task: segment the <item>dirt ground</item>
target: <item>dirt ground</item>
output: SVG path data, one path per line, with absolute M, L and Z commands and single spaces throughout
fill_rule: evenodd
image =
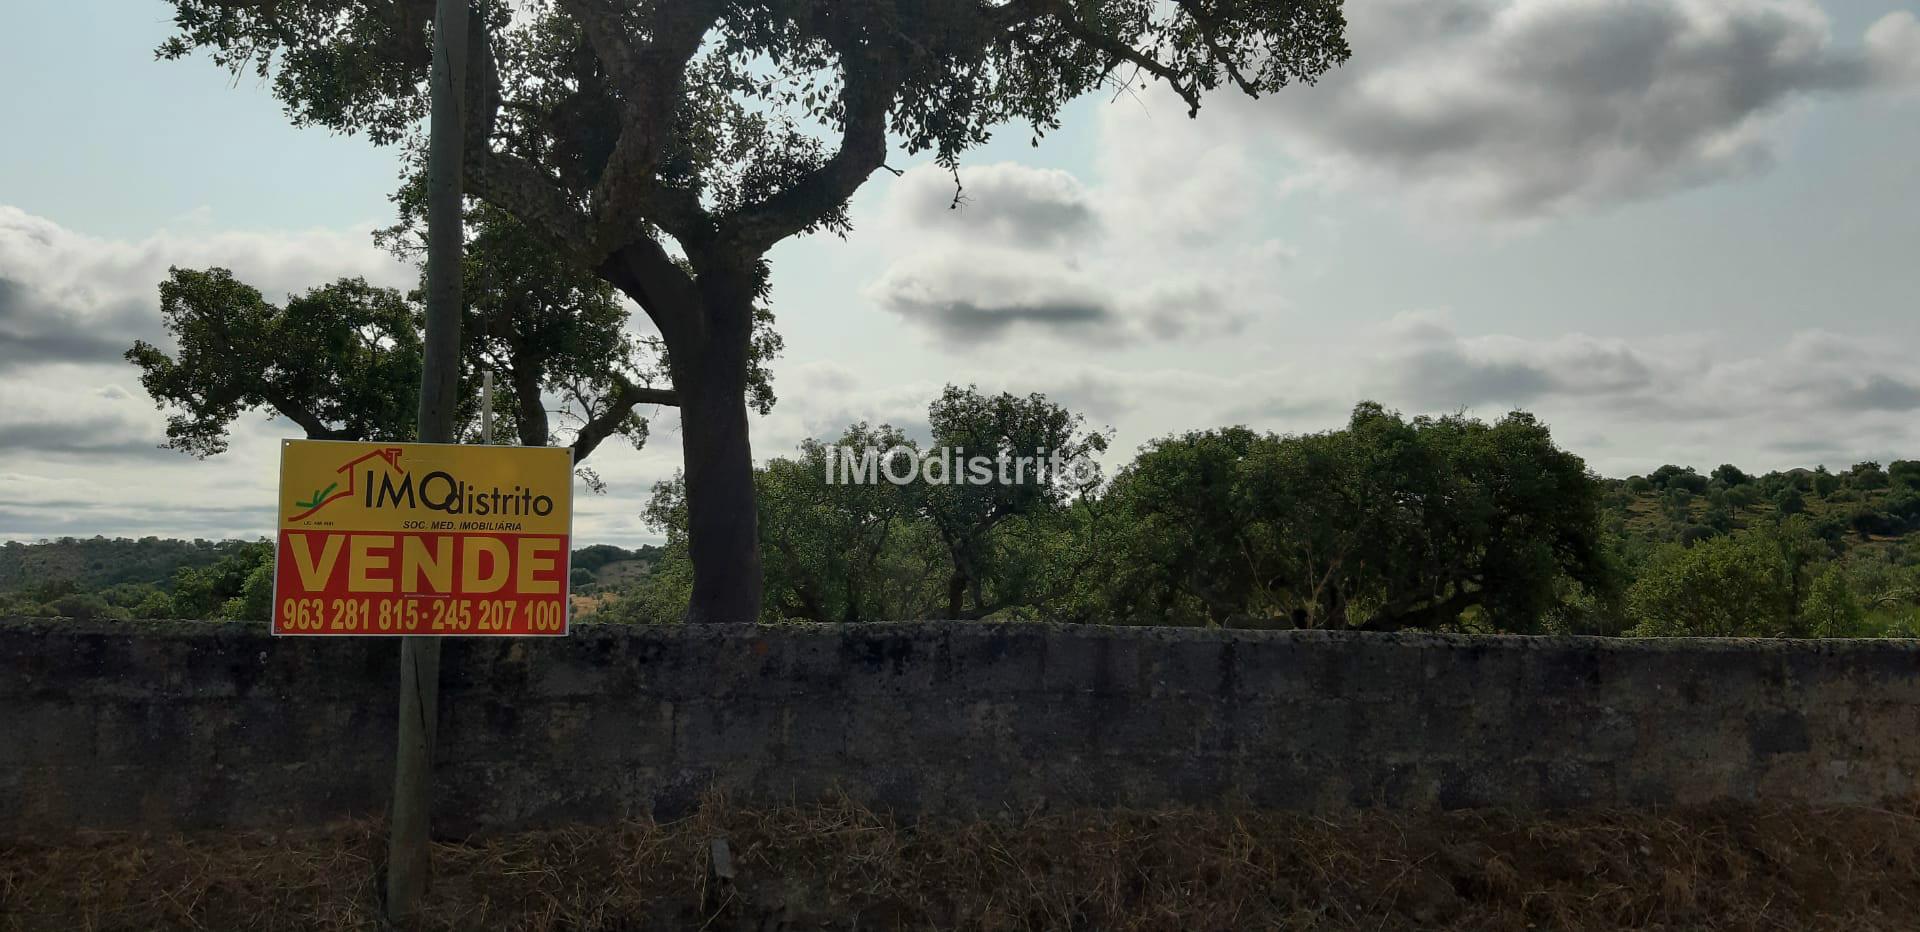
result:
M 695 817 L 669 824 L 633 823 L 477 838 L 435 847 L 435 884 L 417 926 L 429 929 L 619 930 L 708 929 L 1248 930 L 1253 929 L 1909 929 L 1920 927 L 1920 810 L 1733 808 L 1675 812 L 1583 812 L 1534 818 L 1484 811 L 1412 816 L 1372 813 L 1330 818 L 1271 812 L 1089 811 L 908 824 L 847 804 L 748 810 L 711 798 Z M 0 928 L 24 930 L 283 929 L 379 929 L 383 826 L 362 821 L 312 831 L 164 837 L 100 836 L 56 847 L 27 843 L 0 845 Z M 733 869 L 715 871 L 716 838 Z

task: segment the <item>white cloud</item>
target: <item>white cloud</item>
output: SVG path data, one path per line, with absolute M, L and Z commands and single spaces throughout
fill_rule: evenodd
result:
M 1548 395 L 1576 395 L 1589 398 L 1637 393 L 1655 388 L 1656 363 L 1623 339 L 1600 339 L 1577 332 L 1548 340 L 1529 340 L 1497 335 L 1464 338 L 1457 335 L 1442 315 L 1427 313 L 1400 314 L 1378 330 L 1381 342 L 1378 388 L 1394 397 L 1430 399 L 1443 405 L 1525 404 Z
M 1089 186 L 1064 171 L 1002 163 L 961 169 L 966 198 L 951 209 L 952 180 L 933 164 L 913 168 L 888 190 L 878 232 L 893 258 L 864 292 L 870 300 L 954 346 L 979 346 L 1037 335 L 1104 347 L 1154 340 L 1201 339 L 1238 334 L 1258 308 L 1275 307 L 1270 273 L 1291 263 L 1296 253 L 1279 240 L 1253 238 L 1246 210 L 1217 209 L 1204 230 L 1172 215 L 1182 200 L 1145 188 L 1143 179 L 1102 171 L 1100 184 Z M 1217 242 L 1231 236 L 1248 245 L 1224 248 Z
M 39 365 L 27 372 L 0 375 L 0 442 L 0 539 L 25 539 L 63 535 L 251 537 L 270 533 L 278 438 L 298 433 L 259 417 L 244 417 L 234 424 L 230 452 L 202 461 L 162 447 L 164 419 L 141 391 L 130 365 L 57 362 Z
M 10 206 L 0 206 L 0 400 L 0 537 L 17 539 L 66 534 L 144 534 L 251 536 L 270 532 L 278 438 L 298 432 L 258 416 L 243 417 L 233 425 L 231 452 L 203 461 L 162 448 L 165 419 L 139 386 L 136 370 L 119 357 L 137 339 L 161 339 L 157 286 L 170 267 L 226 266 L 274 300 L 343 276 L 360 275 L 387 286 L 411 286 L 416 274 L 374 247 L 365 230 L 159 232 L 134 242 L 87 236 Z
M 1869 29 L 1864 38 L 1867 54 L 1879 80 L 1887 84 L 1898 85 L 1920 82 L 1920 18 L 1910 11 L 1898 11 L 1880 18 Z
M 1354 57 L 1315 86 L 1295 88 L 1258 102 L 1219 94 L 1195 124 L 1202 142 L 1123 111 L 1107 119 L 1120 144 L 1114 157 L 1133 161 L 1136 172 L 1169 187 L 1211 183 L 1221 175 L 1198 170 L 1197 161 L 1229 152 L 1279 151 L 1298 159 L 1324 183 L 1399 187 L 1446 215 L 1510 221 L 1594 209 L 1707 185 L 1762 171 L 1772 165 L 1787 113 L 1812 96 L 1913 88 L 1920 80 L 1920 21 L 1905 11 L 1885 15 L 1851 46 L 1834 42 L 1826 13 L 1808 0 L 1373 0 L 1348 8 Z M 1228 193 L 1193 199 L 1222 203 L 1256 188 L 1238 177 Z
M 1358 393 L 1413 412 L 1438 413 L 1466 409 L 1486 417 L 1514 407 L 1535 411 L 1564 437 L 1587 438 L 1571 448 L 1608 474 L 1622 475 L 1666 462 L 1708 466 L 1730 461 L 1755 469 L 1809 464 L 1808 455 L 1843 460 L 1911 454 L 1920 434 L 1911 424 L 1920 407 L 1920 362 L 1896 345 L 1816 330 L 1799 332 L 1760 352 L 1733 353 L 1714 335 L 1653 335 L 1628 341 L 1571 334 L 1546 338 L 1459 334 L 1442 314 L 1412 314 L 1395 318 L 1353 355 L 1327 360 L 1328 369 L 1366 373 L 1356 385 Z
M 1356 362 L 1359 369 L 1374 374 L 1360 383 L 1363 391 L 1426 410 L 1523 406 L 1546 402 L 1639 416 L 1651 426 L 1683 422 L 1680 429 L 1693 430 L 1695 418 L 1805 418 L 1837 423 L 1882 412 L 1920 412 L 1920 363 L 1896 346 L 1818 330 L 1793 333 L 1770 352 L 1730 355 L 1712 335 L 1607 340 L 1576 333 L 1547 338 L 1526 338 L 1504 335 L 1461 336 L 1442 313 L 1411 313 L 1398 316 L 1375 332 L 1374 351 Z
M 120 456 L 169 456 L 159 448 L 165 439 L 150 402 L 117 382 L 102 381 L 116 376 L 138 390 L 131 371 L 116 371 L 99 366 L 66 364 L 40 369 L 32 379 L 2 379 L 8 403 L 0 407 L 0 450 L 25 451 L 52 458 L 106 454 Z
M 416 282 L 416 272 L 372 246 L 369 229 L 284 232 L 161 232 L 134 242 L 87 236 L 10 206 L 0 205 L 0 371 L 53 362 L 114 361 L 137 339 L 156 340 L 161 334 L 157 290 L 169 267 L 226 266 L 273 301 L 341 277 L 363 276 L 378 284 L 405 288 Z
M 1088 191 L 1073 174 L 1060 170 L 1028 167 L 1011 162 L 966 167 L 960 174 L 961 188 L 950 174 L 929 163 L 906 172 L 889 192 L 889 207 L 897 224 L 1004 246 L 1061 244 L 1099 234 L 1099 223 Z
M 951 249 L 913 254 L 894 263 L 866 291 L 871 300 L 909 320 L 932 328 L 945 339 L 964 344 L 994 340 L 1019 329 L 1070 330 L 1080 337 L 1111 343 L 1117 324 L 1109 297 L 1100 286 L 1076 270 L 1051 259 L 981 247 L 962 250 Z

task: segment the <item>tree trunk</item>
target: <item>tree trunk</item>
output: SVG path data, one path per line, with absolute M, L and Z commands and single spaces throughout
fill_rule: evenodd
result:
M 673 377 L 679 397 L 688 516 L 688 543 L 695 578 L 687 621 L 695 623 L 753 622 L 761 609 L 762 573 L 753 470 L 745 396 L 754 294 L 749 283 L 706 274 L 700 283 L 704 325 L 682 345 L 668 344 Z
M 550 439 L 550 425 L 541 394 L 541 379 L 539 369 L 533 365 L 522 361 L 520 348 L 515 347 L 513 351 L 515 358 L 509 361 L 509 379 L 515 395 L 517 432 L 522 446 L 545 447 Z
M 688 521 L 688 545 L 695 578 L 686 621 L 693 623 L 753 622 L 760 614 L 763 584 L 755 489 L 745 396 L 755 300 L 755 263 L 743 259 L 690 277 L 657 247 L 635 246 L 613 254 L 596 271 L 640 304 L 659 328 L 666 345 L 680 415 Z
M 945 617 L 950 620 L 958 620 L 962 618 L 963 602 L 968 582 L 967 575 L 955 570 L 949 577 L 947 591 L 947 611 Z
M 1448 598 L 1429 602 L 1417 607 L 1400 611 L 1384 609 L 1364 624 L 1353 627 L 1357 630 L 1384 631 L 1421 630 L 1441 630 L 1457 626 L 1460 617 L 1466 609 L 1483 603 L 1481 590 L 1467 591 L 1463 589 Z

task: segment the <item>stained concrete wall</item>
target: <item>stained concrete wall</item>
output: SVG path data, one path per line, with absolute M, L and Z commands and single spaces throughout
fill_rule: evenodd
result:
M 449 832 L 683 813 L 711 786 L 751 801 L 805 800 L 836 792 L 902 812 L 988 811 L 1082 805 L 1250 804 L 1294 809 L 1639 806 L 1759 799 L 1865 805 L 1911 796 L 1920 759 L 1920 646 L 1912 642 L 1661 641 L 922 623 L 851 626 L 640 628 L 581 626 L 565 641 L 454 640 L 446 644 L 436 824 Z M 0 619 L 0 835 L 50 835 L 79 828 L 168 830 L 221 826 L 283 826 L 382 812 L 390 787 L 397 643 L 387 640 L 272 639 L 259 626 L 192 622 L 94 623 Z

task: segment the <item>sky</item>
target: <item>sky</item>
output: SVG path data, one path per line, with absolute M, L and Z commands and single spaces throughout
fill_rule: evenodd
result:
M 1864 0 L 1369 0 L 1348 4 L 1353 60 L 1319 83 L 1255 101 L 1218 94 L 1191 120 L 1180 103 L 1155 90 L 1077 100 L 1038 146 L 1016 125 L 962 161 L 963 205 L 952 210 L 953 178 L 899 147 L 853 200 L 853 233 L 791 240 L 775 249 L 772 304 L 787 348 L 773 367 L 779 404 L 753 424 L 756 457 L 778 456 L 860 420 L 916 428 L 944 384 L 1046 394 L 1115 433 L 1110 469 L 1157 436 L 1235 423 L 1288 434 L 1337 428 L 1362 398 L 1411 414 L 1534 412 L 1599 474 L 1623 477 L 1669 463 L 1757 470 L 1920 457 L 1920 158 L 1920 5 Z M 0 42 L 0 282 L 0 540 L 75 536 L 261 536 L 272 529 L 277 440 L 299 431 L 263 414 L 242 417 L 228 452 L 202 461 L 161 447 L 165 421 L 120 355 L 135 339 L 164 342 L 155 288 L 169 267 L 226 267 L 274 300 L 347 275 L 407 288 L 417 275 L 372 246 L 369 231 L 392 222 L 398 153 L 289 122 L 259 80 L 233 77 L 206 60 L 156 61 L 171 7 L 155 0 L 72 0 L 10 5 Z M 680 466 L 674 412 L 659 408 L 645 449 L 603 447 L 590 461 L 609 489 L 577 496 L 576 539 L 630 545 L 659 539 L 639 514 L 651 486 Z

